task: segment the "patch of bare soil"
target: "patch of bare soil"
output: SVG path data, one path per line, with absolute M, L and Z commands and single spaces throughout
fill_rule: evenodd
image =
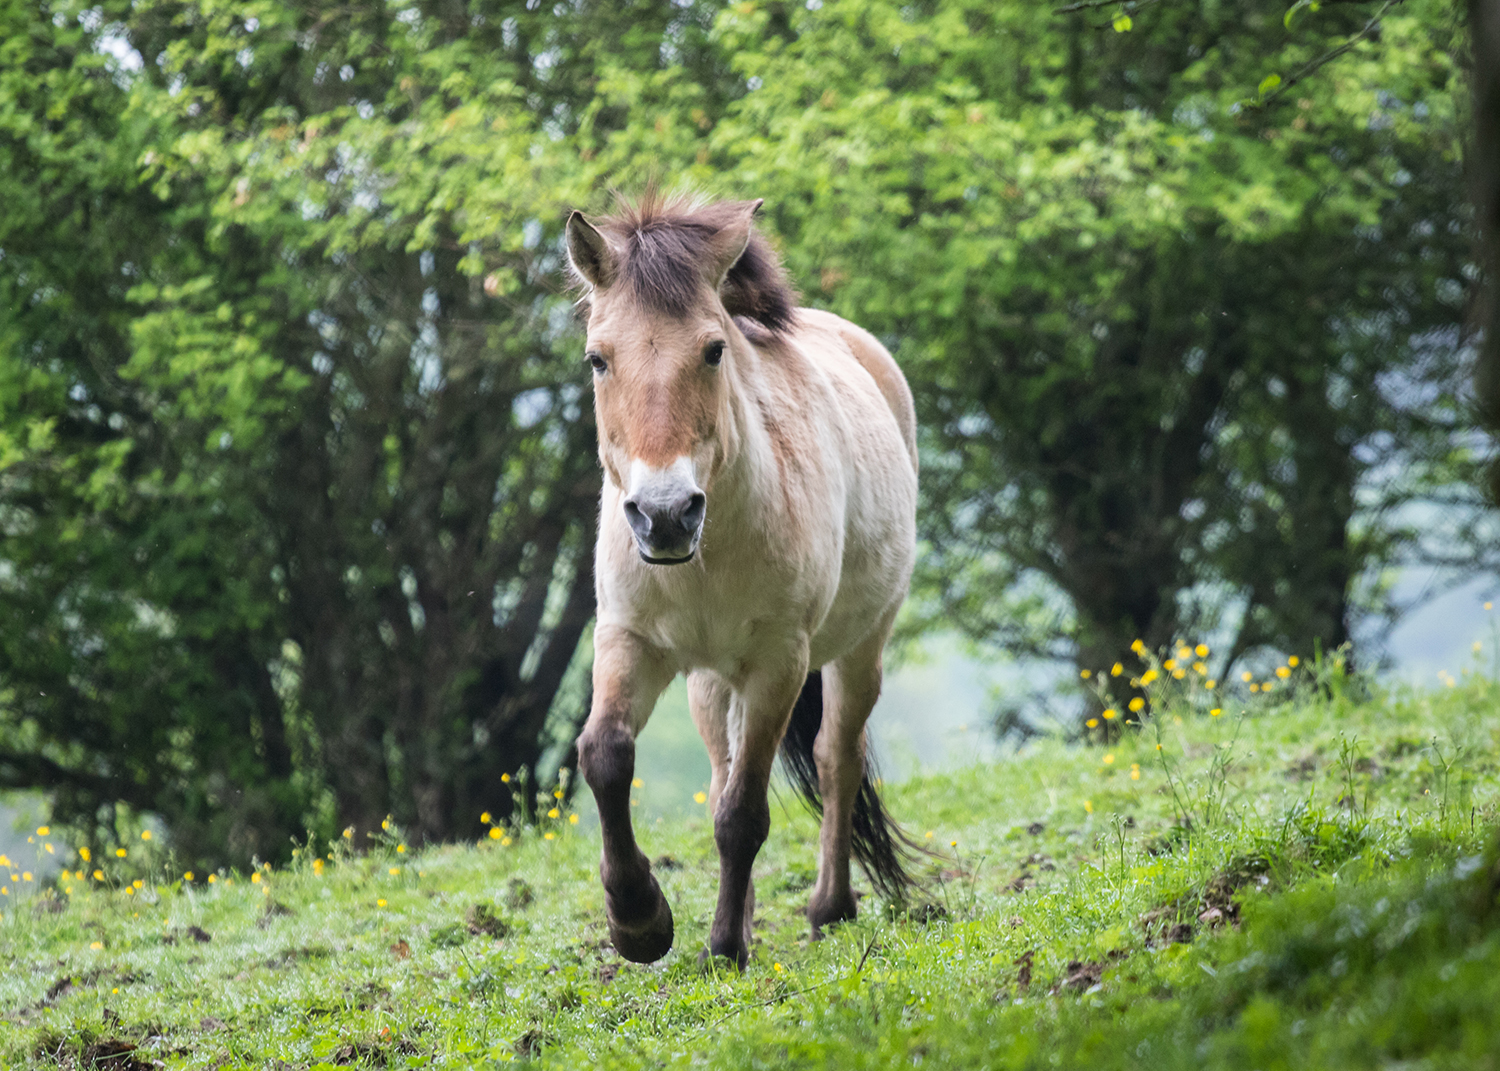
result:
M 1240 906 L 1234 894 L 1251 883 L 1263 888 L 1270 883 L 1268 861 L 1260 857 L 1242 857 L 1212 877 L 1200 893 L 1191 893 L 1155 908 L 1140 917 L 1148 946 L 1153 944 L 1190 943 L 1201 928 L 1213 931 L 1225 926 L 1239 928 Z
M 476 903 L 469 907 L 465 916 L 466 927 L 471 934 L 488 936 L 497 939 L 505 937 L 510 931 L 510 924 L 497 913 L 493 905 L 485 903 Z

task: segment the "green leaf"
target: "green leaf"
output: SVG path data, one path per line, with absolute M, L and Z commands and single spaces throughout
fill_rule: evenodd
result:
M 1129 32 L 1133 26 L 1133 22 L 1131 18 L 1128 14 L 1120 14 L 1113 19 L 1113 29 L 1118 33 L 1122 33 Z
M 1282 84 L 1282 80 L 1279 74 L 1273 73 L 1264 78 L 1260 83 L 1258 87 L 1258 94 L 1262 96 L 1275 89 Z

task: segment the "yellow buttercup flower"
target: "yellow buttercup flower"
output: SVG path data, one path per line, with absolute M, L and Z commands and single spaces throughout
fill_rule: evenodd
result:
M 1105 755 L 1102 760 L 1106 765 L 1113 764 L 1115 760 L 1115 755 L 1111 753 Z
M 1092 814 L 1094 810 L 1091 800 L 1086 799 L 1084 802 L 1084 808 L 1087 813 Z
M 1148 685 L 1155 681 L 1159 676 L 1154 669 L 1148 669 L 1141 677 L 1141 681 L 1142 685 Z
M 1253 678 L 1253 674 L 1249 671 L 1244 671 L 1241 675 L 1242 681 L 1246 682 L 1250 682 Z
M 492 818 L 490 812 L 486 811 L 481 814 L 480 819 L 481 823 L 487 825 L 491 824 Z
M 1216 717 L 1220 716 L 1222 712 L 1221 708 L 1214 708 L 1210 710 L 1211 716 Z
M 87 846 L 80 848 L 78 853 L 81 859 L 86 862 L 90 861 L 91 857 L 91 853 L 89 848 Z M 0 865 L 5 863 L 4 857 L 0 855 Z
M 1193 649 L 1187 646 L 1181 646 L 1177 652 L 1177 657 L 1182 660 L 1186 660 L 1192 657 L 1193 653 Z
M 1130 700 L 1128 706 L 1130 711 L 1134 713 L 1139 713 L 1144 709 L 1145 705 L 1144 699 L 1140 697 L 1135 697 Z
M 580 818 L 578 814 L 574 813 L 575 814 L 570 814 L 568 820 L 570 825 L 578 825 Z
M 1086 727 L 1091 728 L 1091 729 L 1096 727 L 1100 724 L 1098 719 L 1091 718 L 1086 721 Z
M 1205 644 L 1199 643 L 1194 649 L 1194 653 L 1200 658 L 1206 657 L 1210 652 L 1210 648 Z
M 1294 668 L 1300 664 L 1300 659 L 1294 655 L 1288 658 L 1288 665 Z
M 702 804 L 706 803 L 707 799 L 706 793 L 702 791 L 699 791 L 694 794 L 693 799 L 695 803 Z
M 1136 638 L 1131 645 L 1131 650 L 1138 655 L 1144 654 L 1145 648 L 1142 640 Z
M 560 813 L 559 809 L 554 807 L 549 810 L 546 816 L 554 819 L 559 817 Z
M 502 838 L 504 834 L 499 827 L 492 827 L 490 830 L 488 835 L 490 839 L 498 840 Z
M 140 838 L 141 840 L 148 841 L 152 840 L 152 831 L 148 829 L 141 831 Z
M 644 782 L 641 778 L 637 777 L 632 779 L 631 785 L 635 788 L 640 788 L 644 787 Z
M 114 854 L 120 858 L 125 858 L 128 854 L 127 849 L 122 847 L 115 849 Z
M 1179 667 L 1179 668 L 1173 670 L 1172 674 L 1174 678 L 1180 680 L 1184 678 L 1186 674 L 1185 670 Z
M 1206 690 L 1214 690 L 1217 684 L 1216 680 L 1210 679 L 1205 683 Z
M 1172 659 L 1167 659 L 1163 664 L 1164 668 L 1170 671 L 1175 669 L 1177 665 L 1176 660 Z
M 1192 669 L 1201 676 L 1206 674 L 1206 664 L 1200 661 L 1201 662 L 1196 662 L 1192 665 Z
M 36 836 L 46 836 L 50 835 L 50 826 L 46 825 L 41 825 L 36 830 Z
M 1117 716 L 1117 711 L 1113 708 L 1108 708 L 1102 712 L 1102 717 L 1106 720 L 1111 720 Z
M 1285 679 L 1289 677 L 1291 673 L 1291 669 L 1287 666 L 1281 666 L 1276 669 L 1276 675 L 1278 678 Z
M 508 773 L 502 773 L 501 778 L 502 783 L 509 783 L 511 779 L 511 775 Z
M 1090 670 L 1086 669 L 1082 669 L 1080 672 L 1080 677 L 1083 679 L 1089 679 L 1092 675 Z
M 1123 666 L 1121 662 L 1116 662 L 1111 667 L 1110 672 L 1112 676 L 1119 677 L 1123 672 Z

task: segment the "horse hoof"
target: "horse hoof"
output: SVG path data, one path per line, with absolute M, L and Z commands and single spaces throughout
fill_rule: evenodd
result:
M 809 904 L 806 914 L 811 926 L 811 933 L 814 940 L 821 939 L 823 927 L 854 920 L 857 916 L 857 903 L 851 894 L 846 900 L 832 900 L 825 902 L 815 900 Z
M 743 971 L 748 964 L 749 956 L 747 945 L 717 949 L 712 947 L 702 950 L 699 955 L 699 966 L 706 971 L 721 965 L 732 966 L 738 970 Z
M 609 932 L 615 949 L 627 960 L 638 963 L 652 963 L 663 957 L 672 947 L 674 936 L 674 925 L 671 911 L 654 878 L 650 878 L 656 902 L 656 911 L 646 922 L 629 924 L 618 921 L 611 913 L 608 917 Z

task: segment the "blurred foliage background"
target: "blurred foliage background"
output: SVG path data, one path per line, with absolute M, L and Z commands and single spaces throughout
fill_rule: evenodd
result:
M 298 836 L 372 831 L 390 813 L 420 841 L 481 835 L 480 812 L 517 819 L 513 784 L 553 776 L 587 705 L 592 546 L 599 479 L 579 320 L 562 276 L 561 221 L 652 180 L 767 201 L 762 220 L 808 303 L 850 316 L 884 338 L 912 378 L 923 427 L 922 565 L 902 631 L 909 641 L 940 630 L 987 650 L 1103 668 L 1140 639 L 1154 649 L 1187 637 L 1214 641 L 1209 674 L 1347 643 L 1356 621 L 1394 621 L 1390 569 L 1422 560 L 1465 576 L 1493 568 L 1497 541 L 1479 489 L 1487 453 L 1468 390 L 1480 256 L 1464 183 L 1470 112 L 1465 11 L 1450 0 L 1326 3 L 1195 0 L 1042 6 L 989 0 L 627 3 L 116 0 L 0 5 L 0 787 L 45 791 L 53 821 L 106 846 L 154 815 L 186 863 L 281 859 Z

